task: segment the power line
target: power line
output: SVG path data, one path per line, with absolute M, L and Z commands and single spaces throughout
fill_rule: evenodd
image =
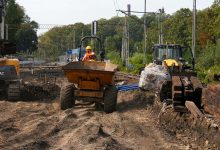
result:
M 35 29 L 40 30 L 38 29 L 42 30 L 41 29 L 43 30 L 46 29 L 50 29 L 58 27 L 70 26 L 69 25 L 55 24 L 38 24 L 38 28 L 34 28 Z M 8 24 L 9 27 L 7 28 L 12 29 L 26 29 L 33 28 L 32 26 L 24 26 L 16 24 Z M 120 23 L 99 23 L 99 26 L 121 26 L 125 25 L 123 24 L 119 22 Z
M 115 0 L 117 7 L 118 10 L 120 8 L 118 4 L 118 2 L 119 1 Z
M 125 11 L 118 9 L 120 10 L 116 10 L 119 11 L 127 16 L 128 16 L 133 19 L 140 23 L 140 24 L 144 24 L 144 22 L 131 15 L 127 15 L 129 14 L 127 12 L 129 11 Z
M 116 13 L 117 17 L 118 16 L 118 12 L 116 11 L 117 9 L 115 0 L 113 0 L 114 5 Z
M 30 25 L 31 26 L 24 26 L 16 24 L 8 24 L 9 27 L 7 28 L 12 29 L 26 29 L 33 28 L 38 30 L 39 29 L 51 29 L 57 27 L 62 27 L 66 25 L 56 24 L 38 24 L 38 27 L 36 28 Z
M 38 30 L 39 29 L 51 29 L 57 27 L 62 27 L 67 25 L 55 24 L 39 24 Z

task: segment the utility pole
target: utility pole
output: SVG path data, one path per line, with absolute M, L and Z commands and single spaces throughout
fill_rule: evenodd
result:
M 127 20 L 127 16 L 125 16 L 125 23 L 123 29 L 123 34 L 122 43 L 122 47 L 121 56 L 123 64 L 125 64 L 125 65 L 128 69 L 129 63 L 129 52 L 130 54 L 129 49 L 129 26 Z M 128 4 L 127 7 L 128 11 L 128 15 L 130 15 L 130 4 Z
M 127 30 L 126 34 L 127 38 L 126 36 L 127 40 L 127 44 L 126 57 L 126 63 L 127 69 L 129 66 L 129 60 L 130 54 L 129 56 L 130 52 L 129 43 L 130 39 L 129 36 L 130 38 L 129 31 L 129 24 L 127 21 Z M 127 6 L 128 14 L 129 17 L 130 15 L 130 11 L 131 7 L 129 3 Z
M 196 41 L 196 10 L 197 12 L 196 7 L 196 0 L 193 0 L 193 10 L 192 25 L 192 52 L 193 58 L 192 62 L 193 64 L 193 68 L 194 70 L 195 60 L 195 55 Z
M 73 49 L 77 48 L 76 47 L 76 45 L 75 42 L 76 44 L 75 39 L 76 39 L 75 36 L 75 28 L 73 31 Z
M 158 25 L 159 37 L 159 41 L 158 39 L 159 43 L 159 44 L 163 44 L 163 28 L 162 19 L 163 21 L 164 8 L 160 9 L 159 8 L 158 21 Z
M 146 22 L 146 0 L 144 2 L 144 63 L 146 63 L 146 44 L 147 34 L 146 31 L 147 33 Z

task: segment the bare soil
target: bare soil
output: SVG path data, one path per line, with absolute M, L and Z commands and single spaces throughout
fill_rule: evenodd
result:
M 200 132 L 194 131 L 197 126 L 188 128 L 190 121 L 182 125 L 190 116 L 183 117 L 168 111 L 164 115 L 163 119 L 158 116 L 161 106 L 155 102 L 155 92 L 131 91 L 118 93 L 118 100 L 117 111 L 107 114 L 97 109 L 94 103 L 84 102 L 78 101 L 75 107 L 64 111 L 60 110 L 59 103 L 59 94 L 60 88 L 66 80 L 61 77 L 56 77 L 56 84 L 53 79 L 48 80 L 42 79 L 29 75 L 24 75 L 25 86 L 23 88 L 23 100 L 16 102 L 10 102 L 1 97 L 0 106 L 0 149 L 18 150 L 23 149 L 32 149 L 36 150 L 51 149 L 73 149 L 82 150 L 86 149 L 125 150 L 129 149 L 140 150 L 150 150 L 205 149 L 218 149 L 216 142 L 219 137 L 217 131 L 213 130 L 210 135 L 206 127 L 207 132 Z M 211 136 L 217 139 L 212 143 L 208 138 Z M 199 137 L 204 133 L 203 139 Z M 39 87 L 37 93 L 35 87 Z
M 211 84 L 209 85 L 203 90 L 204 94 L 203 98 L 204 108 L 207 113 L 208 111 L 208 113 L 213 115 L 219 119 L 220 119 L 220 93 L 219 95 L 220 91 L 220 84 Z

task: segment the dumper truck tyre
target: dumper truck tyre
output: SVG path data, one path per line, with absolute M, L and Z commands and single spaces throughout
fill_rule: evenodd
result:
M 73 84 L 66 84 L 68 85 L 64 85 L 61 89 L 60 96 L 60 106 L 62 110 L 67 110 L 65 109 L 72 108 L 75 104 L 74 92 L 74 88 Z
M 10 101 L 16 101 L 20 100 L 20 82 L 18 81 L 19 82 L 14 82 L 9 84 L 8 86 L 7 93 L 7 99 Z
M 118 92 L 116 87 L 111 85 L 107 86 L 104 92 L 104 112 L 109 113 L 110 113 L 116 110 L 117 100 L 117 94 Z

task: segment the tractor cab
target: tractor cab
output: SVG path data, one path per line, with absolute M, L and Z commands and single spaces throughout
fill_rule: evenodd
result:
M 157 44 L 153 46 L 153 55 L 154 63 L 159 64 L 157 65 L 162 65 L 163 61 L 169 59 L 171 59 L 177 61 L 182 61 L 183 57 L 182 59 L 182 47 L 178 44 Z

